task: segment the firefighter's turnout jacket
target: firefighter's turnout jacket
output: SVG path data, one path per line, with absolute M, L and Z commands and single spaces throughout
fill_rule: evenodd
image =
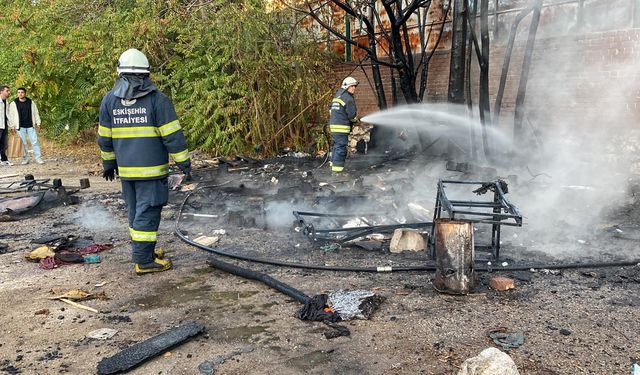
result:
M 128 100 L 116 97 L 112 90 L 103 99 L 101 104 L 99 122 L 99 142 L 104 170 L 118 168 L 118 174 L 122 180 L 152 180 L 161 179 L 167 176 L 169 172 L 169 154 L 180 167 L 191 166 L 186 142 L 173 105 L 167 96 L 156 90 L 140 98 Z
M 167 96 L 158 91 L 148 78 L 130 77 L 120 77 L 115 88 L 104 97 L 100 109 L 98 138 L 104 170 L 117 168 L 122 182 L 123 196 L 128 207 L 129 229 L 132 242 L 132 255 L 134 263 L 143 265 L 154 262 L 154 254 L 162 209 L 168 199 L 169 154 L 183 171 L 191 168 L 186 141 L 172 103 Z M 140 89 L 127 99 L 127 93 L 123 94 L 127 87 L 136 87 Z M 116 92 L 117 87 L 122 90 Z
M 339 89 L 336 93 L 332 101 L 330 108 L 330 120 L 329 124 L 331 133 L 343 133 L 347 134 L 351 132 L 351 124 L 357 122 L 357 110 L 354 97 L 345 89 Z

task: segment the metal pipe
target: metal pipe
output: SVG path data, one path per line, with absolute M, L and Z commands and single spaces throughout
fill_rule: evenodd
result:
M 367 229 L 376 230 L 388 230 L 402 228 L 415 228 L 430 227 L 434 224 L 431 222 L 420 222 L 418 223 L 395 224 L 391 225 L 379 225 L 358 227 L 346 228 L 324 229 L 316 229 L 316 233 L 337 232 L 346 232 L 358 230 L 369 230 Z
M 473 215 L 499 217 L 504 217 L 505 219 L 510 218 L 519 218 L 519 216 L 518 215 L 508 214 L 503 214 L 501 213 L 499 214 L 488 212 L 464 211 L 458 210 L 454 210 L 455 213 L 458 214 Z

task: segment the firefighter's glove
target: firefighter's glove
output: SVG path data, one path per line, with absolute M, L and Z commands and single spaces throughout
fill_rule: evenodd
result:
M 191 171 L 191 167 L 190 166 L 186 166 L 184 167 L 180 167 L 181 171 L 185 174 L 185 180 L 186 182 L 190 182 L 192 179 Z
M 103 171 L 103 178 L 108 181 L 113 181 L 117 172 L 117 168 L 112 168 Z

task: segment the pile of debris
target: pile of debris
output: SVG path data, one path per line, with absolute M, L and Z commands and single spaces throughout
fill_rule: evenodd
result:
M 81 189 L 85 189 L 90 187 L 89 181 L 86 177 L 80 180 L 80 186 L 76 187 L 64 187 L 61 179 L 36 179 L 32 174 L 26 174 L 23 180 L 10 181 L 0 180 L 0 194 L 6 194 L 11 196 L 4 198 L 0 198 L 0 221 L 14 221 L 31 214 L 41 212 L 50 208 L 62 205 L 78 204 L 79 198 L 73 195 Z M 9 175 L 3 177 L 13 177 L 17 175 Z
M 100 256 L 96 253 L 113 248 L 113 244 L 97 244 L 85 239 L 79 240 L 77 236 L 73 235 L 63 236 L 53 235 L 32 240 L 32 243 L 41 245 L 25 255 L 26 259 L 33 262 L 38 262 L 41 269 L 52 269 L 60 266 L 83 263 L 100 263 Z

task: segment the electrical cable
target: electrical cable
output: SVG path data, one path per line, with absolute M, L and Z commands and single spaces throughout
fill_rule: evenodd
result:
M 188 193 L 184 199 L 180 206 L 175 224 L 174 233 L 185 243 L 214 254 L 245 261 L 276 266 L 312 270 L 350 272 L 382 273 L 387 272 L 423 272 L 427 271 L 432 272 L 437 270 L 437 265 L 433 262 L 420 265 L 386 266 L 353 267 L 320 265 L 283 261 L 267 258 L 250 256 L 237 254 L 222 248 L 213 248 L 194 241 L 185 236 L 180 229 L 180 220 L 187 201 L 193 194 L 203 189 L 219 187 L 228 184 L 234 180 L 231 180 L 221 184 L 202 186 Z M 540 269 L 559 270 L 568 269 L 582 269 L 631 266 L 640 265 L 640 259 L 635 260 L 583 263 L 549 264 L 529 264 L 513 266 L 491 266 L 485 265 L 481 267 L 476 267 L 474 271 L 481 272 L 520 271 L 526 271 Z

